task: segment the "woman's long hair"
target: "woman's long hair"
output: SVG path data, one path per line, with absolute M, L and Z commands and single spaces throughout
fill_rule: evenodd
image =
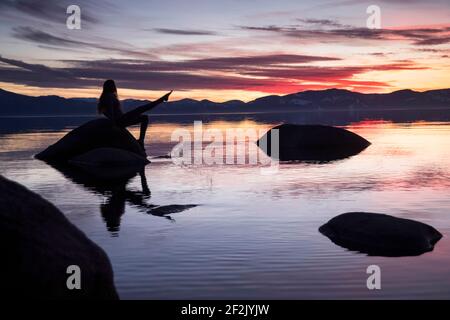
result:
M 103 113 L 106 109 L 107 107 L 107 103 L 111 103 L 111 97 L 117 100 L 117 103 L 119 103 L 118 95 L 117 92 L 117 88 L 115 84 L 114 80 L 106 80 L 103 85 L 103 90 L 101 95 L 98 101 L 97 110 L 99 114 Z

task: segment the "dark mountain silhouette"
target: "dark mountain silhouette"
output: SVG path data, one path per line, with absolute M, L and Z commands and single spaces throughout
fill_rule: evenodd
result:
M 336 111 L 395 110 L 410 109 L 427 111 L 434 109 L 450 109 L 450 89 L 443 89 L 418 92 L 411 90 L 402 90 L 384 94 L 366 94 L 339 89 L 330 89 L 317 91 L 307 91 L 281 96 L 273 95 L 262 97 L 246 103 L 239 100 L 232 100 L 220 103 L 204 100 L 199 101 L 191 99 L 184 99 L 167 103 L 158 107 L 152 114 L 164 114 L 207 113 L 218 114 L 222 113 L 257 112 L 313 111 Z M 45 96 L 35 97 L 18 94 L 0 89 L 0 116 L 43 115 L 94 115 L 96 111 L 96 98 L 64 98 L 57 96 Z M 146 100 L 127 99 L 122 102 L 125 111 L 147 102 Z

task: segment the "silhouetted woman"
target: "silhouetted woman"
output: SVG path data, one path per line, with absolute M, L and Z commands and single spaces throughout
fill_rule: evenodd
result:
M 165 101 L 167 101 L 172 91 L 163 96 L 157 100 L 136 108 L 123 114 L 120 104 L 115 83 L 113 80 L 104 81 L 103 90 L 98 102 L 98 112 L 105 115 L 108 118 L 116 125 L 123 128 L 140 123 L 140 134 L 138 140 L 143 149 L 144 147 L 144 143 L 148 122 L 148 116 L 143 114 L 145 112 L 150 110 Z

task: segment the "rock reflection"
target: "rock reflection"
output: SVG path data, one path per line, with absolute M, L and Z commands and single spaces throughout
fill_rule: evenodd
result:
M 100 212 L 102 217 L 106 224 L 107 229 L 112 235 L 117 236 L 119 232 L 121 223 L 121 218 L 125 212 L 127 204 L 137 208 L 140 212 L 151 215 L 165 218 L 172 222 L 176 221 L 170 214 L 179 213 L 197 206 L 196 204 L 176 205 L 157 205 L 149 203 L 151 196 L 146 177 L 144 167 L 115 168 L 115 170 L 102 170 L 98 168 L 94 170 L 67 165 L 52 165 L 52 167 L 60 172 L 68 179 L 77 184 L 82 186 L 92 192 L 105 197 L 105 202 L 100 205 Z M 128 188 L 128 183 L 139 174 L 141 183 L 141 191 L 132 190 Z

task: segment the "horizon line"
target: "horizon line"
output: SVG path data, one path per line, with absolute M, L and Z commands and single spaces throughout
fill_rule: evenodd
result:
M 450 90 L 450 88 L 446 88 L 430 89 L 421 91 L 407 88 L 403 89 L 394 90 L 390 92 L 373 92 L 367 93 L 345 89 L 333 87 L 327 89 L 315 90 L 311 89 L 289 93 L 284 95 L 270 94 L 261 96 L 252 100 L 246 101 L 238 99 L 230 99 L 219 102 L 204 98 L 205 99 L 181 98 L 183 99 L 168 101 L 171 102 L 177 102 L 185 100 L 190 100 L 200 102 L 204 101 L 208 101 L 214 103 L 221 104 L 226 103 L 232 101 L 238 101 L 242 102 L 246 104 L 259 99 L 272 96 L 283 97 L 295 94 L 306 92 L 320 92 L 327 91 L 331 90 L 344 91 L 366 95 L 377 94 L 381 94 L 385 95 L 401 91 L 410 91 L 414 92 L 421 93 L 432 91 L 446 90 Z M 29 95 L 21 93 L 11 90 L 7 90 L 0 87 L 0 90 L 23 96 L 39 98 L 40 97 L 56 97 L 68 100 L 71 99 L 99 99 L 96 97 L 71 97 L 67 98 L 62 96 L 53 94 L 47 95 Z M 121 101 L 131 100 L 148 101 L 152 101 L 149 99 L 126 98 L 124 99 L 118 99 Z

